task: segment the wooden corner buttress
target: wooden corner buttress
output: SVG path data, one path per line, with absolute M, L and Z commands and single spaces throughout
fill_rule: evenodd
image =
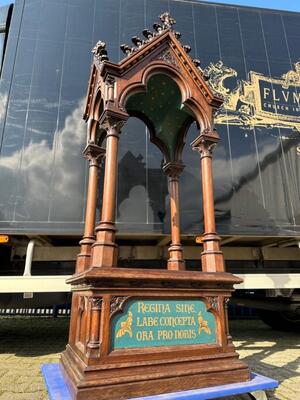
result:
M 105 44 L 99 41 L 93 50 L 94 55 L 84 117 L 87 122 L 88 138 L 84 154 L 89 161 L 89 175 L 85 227 L 75 274 L 69 281 L 72 285 L 73 294 L 69 341 L 60 364 L 73 398 L 77 400 L 118 400 L 250 380 L 249 368 L 240 361 L 232 343 L 228 328 L 227 305 L 235 284 L 242 280 L 225 271 L 224 259 L 220 246 L 220 240 L 216 232 L 212 172 L 212 155 L 219 138 L 213 127 L 213 113 L 223 102 L 213 93 L 198 60 L 192 60 L 189 56 L 190 47 L 179 42 L 180 34 L 173 29 L 175 21 L 167 12 L 160 16 L 160 23 L 153 25 L 155 31 L 143 30 L 144 40 L 133 36 L 134 46 L 121 45 L 126 56 L 118 65 L 109 61 Z M 168 177 L 170 198 L 171 226 L 171 242 L 166 270 L 118 268 L 115 218 L 118 156 L 118 143 L 122 138 L 121 129 L 131 115 L 143 120 L 149 128 L 151 141 L 158 146 L 164 157 L 163 173 Z M 184 167 L 181 157 L 185 137 L 192 121 L 197 122 L 201 132 L 192 144 L 193 150 L 199 151 L 201 165 L 204 221 L 203 250 L 201 255 L 202 269 L 197 272 L 186 271 L 180 235 L 180 208 L 179 195 L 180 175 Z M 98 170 L 104 159 L 104 179 L 101 220 L 95 228 Z

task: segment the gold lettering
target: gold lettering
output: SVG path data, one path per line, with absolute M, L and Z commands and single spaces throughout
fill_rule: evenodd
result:
M 274 89 L 272 90 L 273 94 L 273 97 L 274 101 L 280 101 L 280 99 L 278 98 L 276 98 L 276 90 Z
M 137 341 L 152 341 L 154 340 L 153 333 L 152 331 L 137 331 L 136 336 Z
M 196 331 L 192 329 L 188 329 L 190 330 L 175 330 L 175 335 L 174 339 L 195 339 L 197 336 Z
M 297 151 L 297 155 L 299 155 L 300 157 L 300 146 L 298 146 L 296 150 Z
M 138 327 L 151 326 L 158 326 L 158 317 L 141 317 L 143 318 L 137 317 L 137 325 Z
M 176 307 L 176 312 L 179 313 L 193 313 L 195 312 L 194 308 L 194 304 L 177 304 Z
M 162 326 L 168 326 L 173 327 L 189 325 L 196 325 L 195 320 L 193 316 L 188 316 L 176 317 L 170 316 L 170 317 L 165 316 L 159 318 L 159 325 Z
M 299 93 L 293 92 L 293 101 L 299 105 L 300 101 L 300 91 Z
M 288 102 L 289 97 L 290 93 L 288 90 L 288 92 L 284 91 L 282 91 L 282 94 L 286 102 Z
M 171 331 L 165 330 L 159 330 L 158 333 L 158 340 L 172 340 L 173 338 L 173 331 L 169 330 Z
M 169 304 L 165 304 L 159 303 L 149 304 L 142 302 L 138 302 L 138 312 L 141 313 L 145 314 L 146 313 L 169 313 L 171 312 Z
M 264 88 L 264 99 L 266 99 L 266 98 L 270 93 L 270 89 L 268 88 Z

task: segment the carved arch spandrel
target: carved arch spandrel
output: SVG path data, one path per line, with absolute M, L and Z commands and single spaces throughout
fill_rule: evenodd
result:
M 222 304 L 223 298 L 217 295 L 210 295 L 212 296 L 200 297 L 200 298 L 205 304 L 207 312 L 209 312 L 214 315 L 215 320 L 216 324 L 216 337 L 217 343 L 221 345 L 223 340 L 222 335 Z
M 125 306 L 128 301 L 133 299 L 133 297 L 131 296 L 111 296 L 110 303 L 110 319 L 116 314 L 120 312 L 123 312 Z

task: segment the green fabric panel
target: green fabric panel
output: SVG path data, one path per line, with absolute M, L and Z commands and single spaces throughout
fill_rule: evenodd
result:
M 187 121 L 191 116 L 182 105 L 181 100 L 181 95 L 180 90 L 175 81 L 163 74 L 156 74 L 149 79 L 146 93 L 138 93 L 131 96 L 126 103 L 126 108 L 128 113 L 138 113 L 145 117 L 151 124 L 154 131 L 154 135 L 163 142 L 168 150 L 170 161 L 175 161 L 175 152 L 178 139 L 180 133 Z

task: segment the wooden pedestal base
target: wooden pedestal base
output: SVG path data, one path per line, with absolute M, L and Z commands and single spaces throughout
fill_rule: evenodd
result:
M 208 273 L 114 268 L 110 269 L 93 268 L 70 279 L 74 287 L 69 343 L 61 358 L 61 366 L 73 398 L 77 400 L 116 400 L 226 384 L 250 380 L 250 375 L 247 366 L 239 360 L 230 339 L 226 314 L 226 304 L 234 283 L 238 283 L 239 279 L 228 273 Z

